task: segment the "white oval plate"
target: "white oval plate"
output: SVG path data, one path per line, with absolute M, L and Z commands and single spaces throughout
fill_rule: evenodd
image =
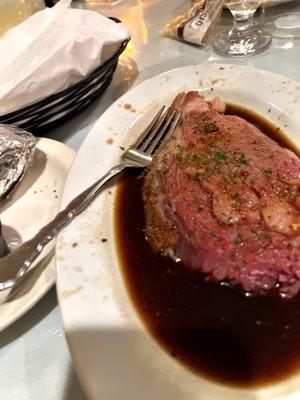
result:
M 55 216 L 58 210 L 67 174 L 75 155 L 74 151 L 67 146 L 59 142 L 41 137 L 38 141 L 33 163 L 23 180 L 13 192 L 8 200 L 1 201 L 0 205 L 1 221 L 5 238 L 13 249 L 13 242 L 17 243 L 29 239 L 40 229 Z M 0 306 L 0 332 L 11 324 L 31 308 L 50 288 L 55 283 L 56 275 L 53 245 L 47 249 L 38 265 L 33 267 L 19 289 L 15 291 L 8 301 Z
M 300 376 L 295 376 L 282 383 L 262 389 L 235 389 L 211 382 L 194 374 L 169 356 L 150 335 L 139 318 L 129 298 L 119 266 L 116 250 L 113 225 L 113 203 L 115 188 L 111 188 L 102 193 L 87 210 L 62 232 L 57 243 L 58 277 L 58 292 L 65 331 L 78 374 L 88 398 L 94 400 L 170 400 L 267 400 L 285 400 L 300 399 Z M 122 150 L 118 147 L 129 145 L 139 128 L 146 125 L 152 113 L 163 104 L 171 101 L 180 90 L 199 89 L 208 99 L 217 94 L 227 101 L 249 107 L 282 128 L 300 146 L 300 85 L 276 74 L 242 66 L 206 64 L 185 67 L 162 74 L 144 82 L 127 93 L 116 102 L 100 117 L 83 144 L 74 162 L 67 181 L 63 200 L 64 204 L 89 185 L 118 161 Z M 136 121 L 134 127 L 128 131 L 124 130 Z M 102 238 L 109 239 L 102 243 Z

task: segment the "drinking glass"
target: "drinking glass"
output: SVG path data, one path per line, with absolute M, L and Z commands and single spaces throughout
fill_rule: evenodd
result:
M 273 37 L 282 38 L 300 38 L 300 4 L 299 0 L 286 0 L 285 2 L 279 3 L 276 7 L 272 7 L 268 8 L 267 18 L 268 20 L 265 26 L 266 31 L 270 33 Z
M 241 57 L 260 53 L 267 49 L 271 42 L 271 35 L 264 33 L 259 27 L 254 25 L 253 21 L 253 17 L 260 3 L 260 0 L 225 0 L 225 4 L 230 11 L 234 19 L 234 23 L 231 29 L 216 35 L 213 45 L 214 50 L 219 54 L 223 56 Z

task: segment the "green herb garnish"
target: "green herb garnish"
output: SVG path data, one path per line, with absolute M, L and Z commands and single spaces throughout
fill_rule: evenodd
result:
M 237 237 L 234 242 L 236 245 L 241 245 L 243 242 L 243 237 L 239 234 L 238 233 Z
M 220 150 L 222 151 L 215 151 L 211 153 L 211 158 L 216 161 L 221 162 L 223 162 L 227 160 L 227 156 L 224 150 Z
M 207 167 L 205 167 L 205 173 L 203 179 L 206 180 L 211 176 L 211 172 L 209 168 Z
M 265 168 L 264 171 L 265 174 L 272 174 L 272 168 Z

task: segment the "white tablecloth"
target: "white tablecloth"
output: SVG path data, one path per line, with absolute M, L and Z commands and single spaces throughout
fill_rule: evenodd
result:
M 94 8 L 109 16 L 116 16 L 131 27 L 133 37 L 125 53 L 121 58 L 114 80 L 104 95 L 84 112 L 63 125 L 47 134 L 51 138 L 62 141 L 77 150 L 95 121 L 109 105 L 132 86 L 159 73 L 185 65 L 207 62 L 238 63 L 254 66 L 281 74 L 300 82 L 299 60 L 300 56 L 300 41 L 288 39 L 274 39 L 271 48 L 263 54 L 241 60 L 226 59 L 216 56 L 212 51 L 210 46 L 202 49 L 159 36 L 159 32 L 168 21 L 182 0 L 122 0 L 115 6 L 102 6 L 96 2 L 88 3 L 77 1 L 73 6 Z M 83 400 L 84 396 L 72 367 L 71 358 L 65 341 L 56 296 L 54 287 L 34 308 L 13 325 L 0 334 L 0 400 Z M 300 10 L 300 5 L 297 1 L 279 7 L 282 11 L 294 9 Z M 228 14 L 221 19 L 220 29 L 231 21 Z M 266 9 L 267 19 L 277 10 Z

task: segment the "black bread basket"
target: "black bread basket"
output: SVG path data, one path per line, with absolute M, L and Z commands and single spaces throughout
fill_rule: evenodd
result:
M 87 76 L 75 84 L 70 87 L 34 103 L 19 110 L 0 116 L 0 123 L 13 124 L 34 133 L 43 133 L 44 131 L 60 124 L 86 107 L 101 94 L 103 93 L 110 83 L 113 77 L 114 72 L 117 66 L 119 57 L 126 47 L 129 40 L 125 40 L 115 54 L 103 64 Z M 117 23 L 121 22 L 115 18 L 111 18 Z

